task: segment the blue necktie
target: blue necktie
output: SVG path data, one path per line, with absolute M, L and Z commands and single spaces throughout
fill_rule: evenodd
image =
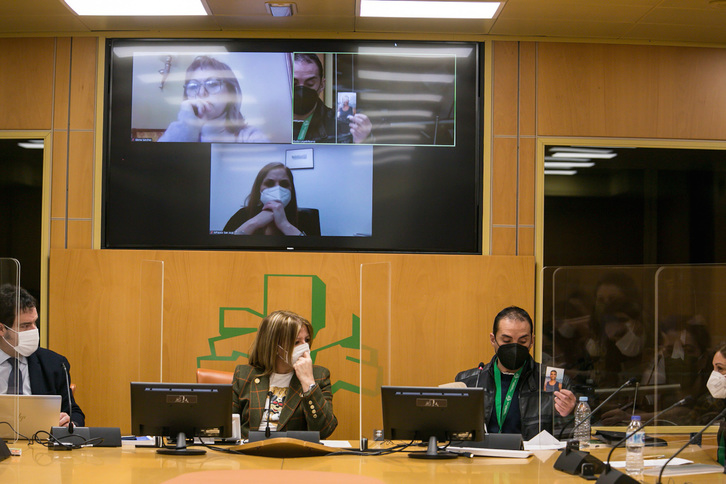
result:
M 17 359 L 12 357 L 8 359 L 8 360 L 12 368 L 9 375 L 8 383 L 8 387 L 7 394 L 23 394 L 23 379 L 22 374 L 19 368 L 19 363 Z

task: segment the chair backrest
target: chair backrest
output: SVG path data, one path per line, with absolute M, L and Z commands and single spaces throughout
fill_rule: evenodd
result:
M 198 368 L 196 372 L 196 377 L 197 383 L 227 383 L 231 384 L 233 380 L 234 373 L 227 371 L 217 370 L 202 368 Z

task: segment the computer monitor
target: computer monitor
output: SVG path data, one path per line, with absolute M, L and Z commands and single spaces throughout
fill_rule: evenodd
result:
M 385 386 L 381 388 L 384 438 L 388 440 L 417 440 L 428 441 L 428 451 L 408 453 L 410 458 L 454 458 L 457 454 L 437 451 L 438 441 L 465 440 L 481 440 L 485 434 L 484 411 L 484 394 L 482 388 L 459 388 Z
M 176 438 L 176 448 L 163 448 L 156 451 L 161 454 L 184 455 L 197 455 L 206 453 L 204 449 L 187 449 L 186 444 L 186 437 L 200 437 L 223 438 L 232 436 L 232 384 L 151 383 L 145 382 L 130 382 L 132 431 L 135 435 L 149 435 Z

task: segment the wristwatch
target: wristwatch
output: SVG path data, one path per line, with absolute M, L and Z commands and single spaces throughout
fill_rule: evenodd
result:
M 308 394 L 312 392 L 316 386 L 316 383 L 312 383 L 307 390 L 306 394 L 307 393 Z

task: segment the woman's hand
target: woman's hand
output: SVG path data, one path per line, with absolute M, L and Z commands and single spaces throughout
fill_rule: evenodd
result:
M 313 364 L 309 351 L 307 351 L 301 356 L 300 356 L 293 366 L 296 375 L 302 386 L 303 392 L 307 392 L 308 388 L 315 382 L 313 371 Z
M 235 235 L 250 235 L 262 228 L 266 227 L 272 223 L 274 218 L 273 213 L 270 211 L 263 210 L 258 214 L 247 221 L 235 230 Z
M 291 224 L 288 220 L 285 212 L 285 208 L 280 202 L 275 200 L 266 203 L 263 207 L 263 211 L 270 211 L 273 215 L 274 224 L 275 224 L 282 234 L 295 236 L 296 235 L 300 235 L 301 231 Z

